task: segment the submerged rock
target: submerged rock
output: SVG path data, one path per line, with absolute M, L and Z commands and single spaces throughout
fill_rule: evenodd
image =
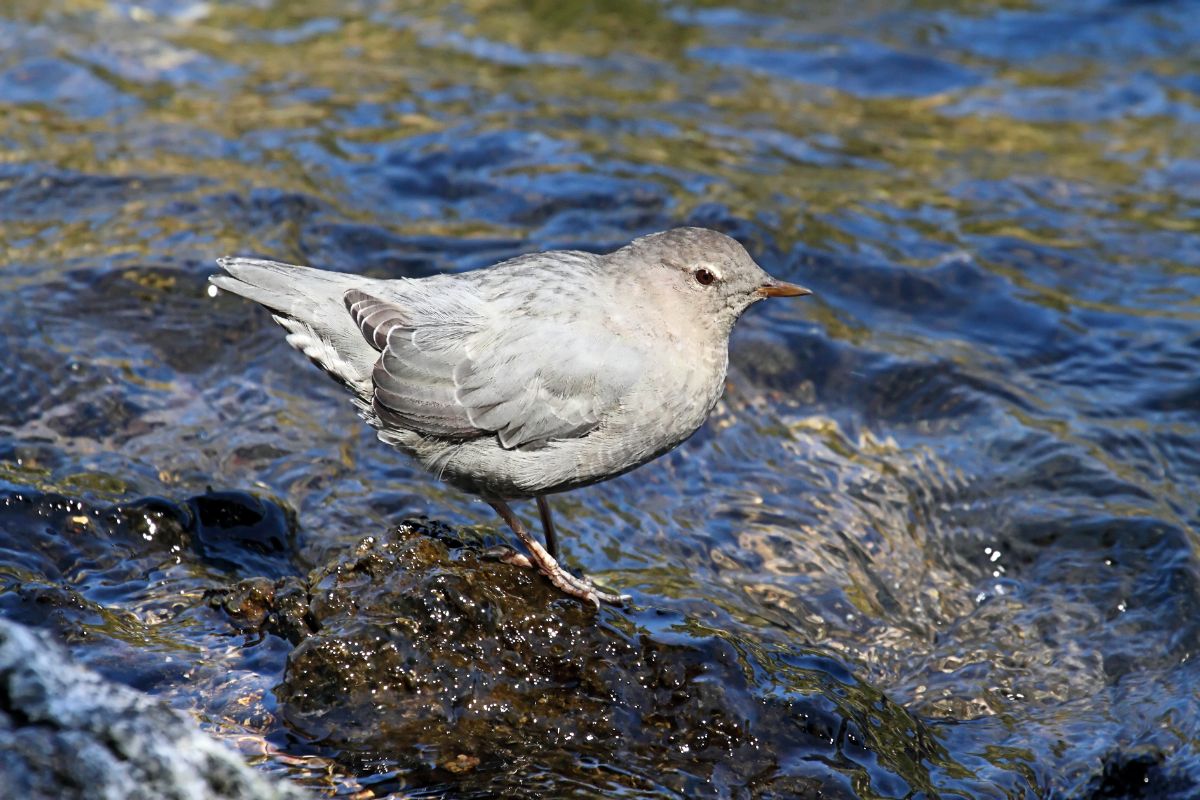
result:
M 487 542 L 462 541 L 466 533 L 423 522 L 409 522 L 381 536 L 367 538 L 348 556 L 311 573 L 304 604 L 293 581 L 284 579 L 270 586 L 246 580 L 214 601 L 232 615 L 242 631 L 250 619 L 296 643 L 276 692 L 284 722 L 321 752 L 359 774 L 382 773 L 392 777 L 372 786 L 377 795 L 408 786 L 446 785 L 456 793 L 513 796 L 550 796 L 579 791 L 610 793 L 678 792 L 686 796 L 851 797 L 872 786 L 888 795 L 948 788 L 954 768 L 924 725 L 826 656 L 751 643 L 672 612 L 594 609 L 561 596 L 534 572 L 483 558 Z
M 0 617 L 0 797 L 26 800 L 88 798 L 194 800 L 226 798 L 252 800 L 287 800 L 306 796 L 297 789 L 271 781 L 244 764 L 238 756 L 199 731 L 191 720 L 165 704 L 72 663 L 63 648 L 48 637 Z

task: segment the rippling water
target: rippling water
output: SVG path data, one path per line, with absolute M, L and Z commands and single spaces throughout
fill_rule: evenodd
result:
M 159 2 L 15 0 L 0 13 L 0 614 L 59 631 L 81 661 L 187 709 L 271 770 L 332 792 L 520 793 L 727 796 L 1191 796 L 1200 791 L 1200 568 L 1200 4 L 1189 2 L 802 3 L 550 2 Z M 691 665 L 688 682 L 703 699 L 706 662 L 744 665 L 744 685 L 720 701 L 745 710 L 741 735 L 701 754 L 653 733 L 660 717 L 622 722 L 599 750 L 531 747 L 524 773 L 487 760 L 494 742 L 453 726 L 484 760 L 438 770 L 446 740 L 389 724 L 391 710 L 368 705 L 323 739 L 299 721 L 285 638 L 239 636 L 203 595 L 240 578 L 301 575 L 414 514 L 485 532 L 497 529 L 490 508 L 437 484 L 373 439 L 337 388 L 290 351 L 266 314 L 231 296 L 210 297 L 204 284 L 218 254 L 255 254 L 380 277 L 466 270 L 538 248 L 611 249 L 640 234 L 684 223 L 716 227 L 739 237 L 769 272 L 815 289 L 810 301 L 756 306 L 735 332 L 728 392 L 707 427 L 675 452 L 633 474 L 556 499 L 568 562 L 635 596 L 634 608 L 599 615 L 616 643 Z M 846 720 L 827 754 L 795 748 L 787 727 L 821 698 L 823 712 Z M 617 676 L 643 669 L 611 653 Z

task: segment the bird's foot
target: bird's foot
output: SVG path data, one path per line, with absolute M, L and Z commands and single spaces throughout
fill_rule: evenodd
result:
M 538 565 L 541 570 L 550 580 L 553 585 L 567 594 L 592 603 L 598 609 L 602 602 L 619 606 L 632 599 L 630 595 L 618 594 L 603 591 L 597 587 L 593 581 L 585 576 L 577 577 L 564 569 L 554 559 L 549 559 L 549 563 L 542 563 Z
M 621 605 L 632 598 L 628 595 L 623 595 L 606 592 L 600 589 L 587 577 L 577 577 L 563 569 L 553 554 L 533 537 L 503 499 L 485 498 L 518 536 L 529 551 L 530 558 L 514 556 L 510 563 L 522 564 L 519 558 L 523 558 L 525 563 L 535 566 L 550 579 L 551 583 L 566 594 L 593 603 L 598 609 L 601 602 L 617 605 Z M 548 523 L 549 517 L 548 507 L 539 499 L 539 506 L 548 532 L 552 530 L 552 525 Z
M 535 566 L 529 557 L 516 551 L 515 549 L 506 545 L 496 545 L 485 550 L 480 553 L 480 557 L 523 568 L 529 569 Z
M 600 590 L 588 576 L 577 577 L 566 570 L 553 559 L 549 559 L 547 564 L 537 564 L 530 558 L 505 545 L 497 545 L 482 551 L 480 557 L 523 568 L 536 568 L 548 577 L 555 586 L 565 593 L 592 603 L 599 607 L 600 602 L 619 605 L 632 599 L 630 595 L 616 594 Z

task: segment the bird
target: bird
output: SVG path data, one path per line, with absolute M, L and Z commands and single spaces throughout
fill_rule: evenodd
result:
M 416 278 L 377 279 L 253 258 L 225 257 L 216 261 L 223 272 L 209 277 L 213 286 L 262 304 L 286 332 L 286 342 L 347 389 L 359 414 L 383 442 L 411 456 L 437 478 L 487 501 L 522 542 L 529 556 L 511 552 L 509 561 L 540 570 L 561 592 L 593 604 L 620 604 L 630 597 L 602 590 L 592 579 L 569 572 L 559 562 L 557 535 L 547 497 L 620 476 L 676 448 L 703 425 L 724 391 L 731 330 L 744 311 L 763 298 L 809 296 L 811 290 L 770 277 L 735 239 L 708 228 L 682 227 L 642 236 L 607 254 L 565 249 L 524 254 L 481 269 Z M 535 500 L 546 544 L 537 541 L 513 511 L 510 502 Z

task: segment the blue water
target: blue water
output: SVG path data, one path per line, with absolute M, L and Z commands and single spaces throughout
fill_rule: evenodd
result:
M 714 226 L 741 239 L 768 272 L 815 289 L 815 298 L 758 305 L 738 324 L 727 391 L 708 425 L 677 451 L 625 477 L 555 499 L 567 563 L 634 597 L 633 608 L 600 613 L 605 630 L 693 665 L 729 656 L 746 682 L 721 701 L 746 710 L 738 747 L 685 751 L 635 712 L 592 750 L 529 733 L 539 790 L 554 795 L 697 796 L 1190 797 L 1200 792 L 1200 613 L 1200 4 L 1189 2 L 801 3 L 553 2 L 89 2 L 16 0 L 0 11 L 0 614 L 57 631 L 80 660 L 177 705 L 271 771 L 344 796 L 365 785 L 448 796 L 529 791 L 454 714 L 447 735 L 469 738 L 483 761 L 467 772 L 414 767 L 457 755 L 411 729 L 388 729 L 390 706 L 345 717 L 324 742 L 297 723 L 285 686 L 290 643 L 274 635 L 248 640 L 205 604 L 204 591 L 247 577 L 302 575 L 411 515 L 498 533 L 492 509 L 435 482 L 361 426 L 341 390 L 289 350 L 267 314 L 231 296 L 210 297 L 205 282 L 219 254 L 257 255 L 379 277 L 467 270 L 535 249 L 611 249 L 643 233 L 683 224 Z M 847 723 L 829 757 L 782 732 L 807 704 Z

